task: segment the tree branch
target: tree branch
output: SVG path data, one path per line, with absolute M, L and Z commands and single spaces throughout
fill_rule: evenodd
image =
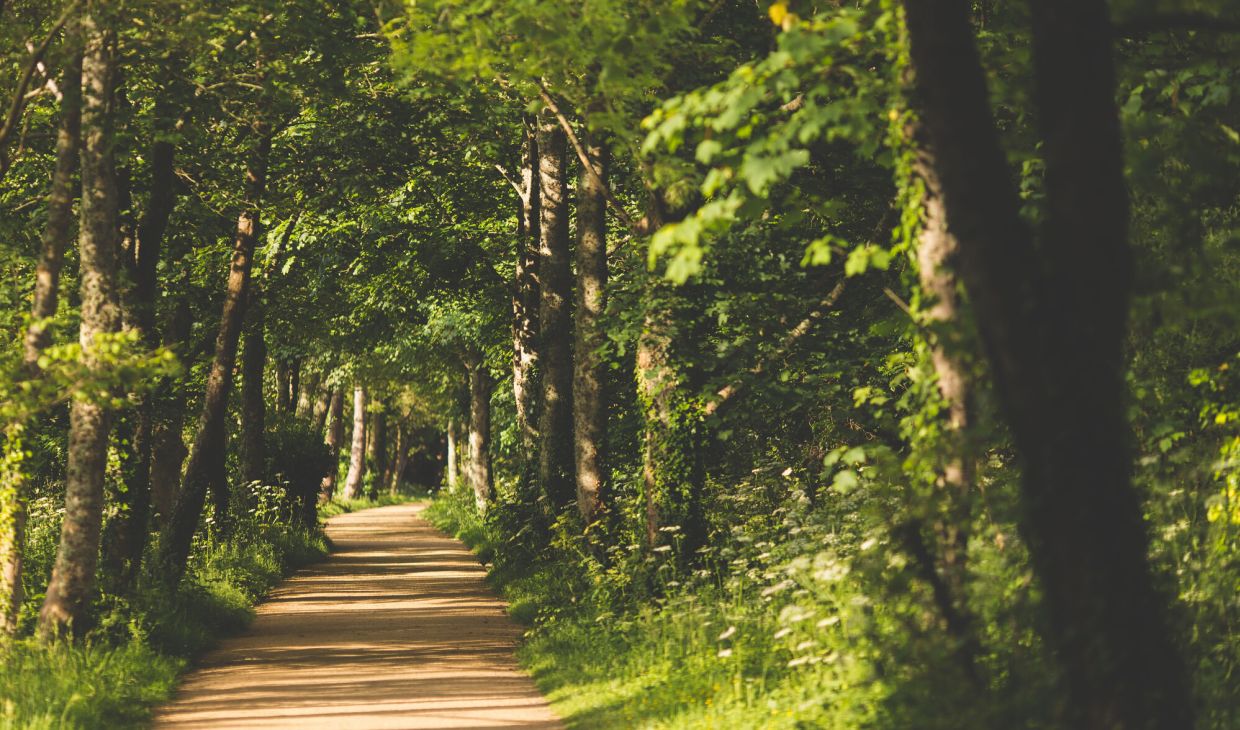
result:
M 8 172 L 11 162 L 7 152 L 8 144 L 21 119 L 27 100 L 26 94 L 34 75 L 55 37 L 79 8 L 82 0 L 76 0 L 64 10 L 37 47 L 33 49 L 11 100 L 3 125 L 0 129 L 0 179 Z

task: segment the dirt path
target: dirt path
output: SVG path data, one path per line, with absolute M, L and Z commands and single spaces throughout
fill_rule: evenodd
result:
M 521 728 L 561 728 L 531 680 L 517 669 L 512 650 L 520 632 L 503 611 L 503 603 L 483 584 L 483 570 L 461 543 L 440 533 L 418 515 L 424 505 L 399 505 L 333 517 L 327 530 L 337 549 L 326 562 L 298 572 L 274 591 L 244 635 L 225 641 L 188 675 L 174 700 L 157 713 L 154 725 L 159 730 L 250 728 L 334 729 Z

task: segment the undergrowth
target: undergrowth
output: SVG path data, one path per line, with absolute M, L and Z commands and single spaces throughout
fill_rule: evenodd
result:
M 307 530 L 262 520 L 260 511 L 233 525 L 226 540 L 208 536 L 196 540 L 186 579 L 175 593 L 169 596 L 148 578 L 128 600 L 105 594 L 97 599 L 97 623 L 81 641 L 45 643 L 28 637 L 0 646 L 0 729 L 64 730 L 143 727 L 153 707 L 170 696 L 187 664 L 223 636 L 242 630 L 253 616 L 253 606 L 278 582 L 296 568 L 324 559 L 330 546 L 321 530 Z M 41 564 L 54 557 L 56 529 L 49 521 L 39 521 L 45 528 L 31 536 L 28 554 L 32 557 L 31 575 L 45 576 L 48 566 Z M 333 502 L 320 507 L 321 518 L 405 500 L 386 496 L 378 501 Z M 24 633 L 29 636 L 41 597 L 36 593 L 26 607 Z

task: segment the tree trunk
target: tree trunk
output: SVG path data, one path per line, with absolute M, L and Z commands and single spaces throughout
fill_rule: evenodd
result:
M 457 422 L 454 418 L 447 427 L 446 439 L 447 443 L 446 466 L 446 473 L 447 489 L 454 492 L 459 482 L 458 466 L 459 462 L 458 449 L 458 438 L 459 428 Z
M 357 384 L 354 391 L 353 408 L 352 435 L 349 467 L 345 482 L 343 495 L 346 500 L 350 500 L 360 498 L 366 464 L 365 454 L 366 450 L 366 421 L 365 417 L 366 401 L 366 390 L 361 384 Z
M 521 471 L 518 484 L 519 492 L 532 502 L 537 494 L 538 447 L 537 412 L 539 390 L 538 373 L 539 302 L 540 294 L 538 275 L 541 228 L 540 156 L 535 124 L 527 120 L 525 127 L 524 156 L 522 170 L 516 265 L 513 295 L 513 387 L 517 428 L 521 446 L 520 453 Z
M 300 399 L 301 381 L 301 360 L 295 360 L 290 364 L 289 388 L 286 400 L 286 407 L 284 412 L 291 414 L 295 412 L 296 407 Z
M 156 398 L 157 406 L 152 435 L 151 490 L 152 505 L 162 530 L 170 519 L 182 476 L 182 467 L 188 454 L 183 433 L 186 414 L 186 399 L 183 387 L 178 383 L 168 383 Z M 182 297 L 171 314 L 164 333 L 163 344 L 185 356 L 192 330 L 192 314 L 187 300 Z
M 291 376 L 291 368 L 289 362 L 282 360 L 277 360 L 276 365 L 276 376 L 277 394 L 276 409 L 278 413 L 284 413 L 288 411 L 290 402 L 289 395 Z
M 389 494 L 393 497 L 398 497 L 403 476 L 408 464 L 408 453 L 409 449 L 407 427 L 398 421 L 395 427 L 395 436 L 393 466 L 390 475 L 388 486 Z
M 82 124 L 81 159 L 82 196 L 79 242 L 81 306 L 80 340 L 87 369 L 101 376 L 107 365 L 92 353 L 96 337 L 116 332 L 119 326 L 117 252 L 118 199 L 111 157 L 114 142 L 110 114 L 111 82 L 115 74 L 115 34 L 102 25 L 93 2 L 82 15 L 84 50 L 82 73 Z M 109 429 L 107 414 L 102 404 L 76 398 L 71 404 L 65 514 L 56 560 L 39 618 L 39 634 L 45 637 L 59 636 L 71 629 L 82 632 L 95 583 L 101 525 Z
M 311 417 L 314 429 L 316 433 L 323 433 L 327 422 L 329 410 L 332 402 L 333 396 L 336 390 L 327 385 L 323 385 L 320 379 L 321 386 L 318 395 L 313 405 Z
M 333 457 L 333 468 L 323 479 L 321 487 L 321 500 L 325 502 L 330 501 L 334 496 L 338 472 L 339 449 L 343 441 L 344 424 L 343 417 L 343 388 L 332 388 L 330 398 L 330 404 L 327 410 L 327 433 L 324 441 Z
M 469 460 L 468 471 L 470 484 L 474 492 L 477 508 L 480 514 L 485 513 L 494 496 L 493 480 L 491 470 L 490 439 L 490 412 L 491 378 L 481 354 L 476 354 L 471 357 L 468 367 L 469 371 L 470 401 L 469 445 Z
M 246 185 L 242 210 L 238 219 L 228 280 L 212 365 L 208 376 L 202 411 L 180 491 L 161 539 L 160 560 L 165 580 L 177 584 L 184 573 L 193 535 L 199 522 L 208 491 L 214 491 L 217 518 L 224 518 L 227 507 L 225 463 L 227 406 L 243 321 L 245 304 L 255 249 L 259 235 L 259 208 L 265 188 L 268 160 L 272 142 L 269 128 L 263 121 L 254 125 L 258 143 L 247 162 Z
M 542 393 L 539 423 L 539 478 L 547 500 L 546 508 L 553 514 L 575 501 L 572 394 L 573 369 L 571 304 L 573 285 L 570 256 L 569 223 L 567 197 L 567 162 L 565 137 L 554 118 L 545 117 L 539 120 L 538 141 L 540 166 L 541 224 L 538 272 L 541 292 L 539 314 Z
M 387 425 L 381 399 L 377 398 L 372 400 L 376 408 L 372 410 L 370 422 L 370 432 L 367 439 L 367 456 L 370 472 L 373 476 L 370 489 L 367 496 L 372 500 L 378 498 L 378 493 L 385 483 L 387 468 Z
M 583 169 L 579 183 L 577 263 L 578 286 L 576 291 L 573 400 L 577 506 L 583 521 L 587 526 L 596 520 L 604 499 L 607 480 L 605 461 L 607 418 L 604 384 L 604 364 L 600 351 L 607 337 L 601 320 L 606 304 L 606 289 L 608 272 L 606 207 L 607 151 L 601 144 L 591 144 L 587 151 L 598 177 Z
M 247 315 L 248 325 L 244 337 L 241 371 L 241 439 L 239 450 L 242 480 L 249 483 L 264 480 L 265 458 L 266 405 L 263 388 L 267 354 L 265 338 L 265 304 L 261 287 L 254 285 L 251 289 Z
M 967 3 L 904 3 L 926 127 L 934 148 L 950 226 L 959 241 L 961 269 L 1023 468 L 1024 529 L 1049 616 L 1047 637 L 1063 666 L 1074 727 L 1117 729 L 1192 727 L 1192 709 L 1184 665 L 1166 626 L 1164 599 L 1154 587 L 1147 560 L 1147 540 L 1138 495 L 1132 490 L 1123 380 L 1123 347 L 1130 290 L 1131 255 L 1127 243 L 1127 211 L 1107 9 L 1101 0 L 1049 0 L 1032 4 L 1037 115 L 1043 129 L 1046 179 L 1045 229 L 1037 247 L 1019 212 L 1020 204 L 990 110 L 984 74 L 970 28 Z
M 60 278 L 65 249 L 73 224 L 74 180 L 79 154 L 81 75 L 81 57 L 75 53 L 67 64 L 62 77 L 61 117 L 56 140 L 56 161 L 48 201 L 48 218 L 42 237 L 30 321 L 24 340 L 23 363 L 26 378 L 40 378 L 39 357 L 50 342 L 46 321 L 55 315 L 58 307 Z M 25 532 L 27 518 L 28 484 L 23 459 L 25 423 L 13 423 L 6 431 L 4 460 L 6 476 L 0 513 L 0 621 L 0 633 L 11 634 L 17 629 L 17 617 L 24 599 L 22 584 Z
M 299 391 L 295 414 L 300 418 L 310 420 L 314 415 L 314 409 L 321 376 L 314 372 L 308 372 L 303 385 Z

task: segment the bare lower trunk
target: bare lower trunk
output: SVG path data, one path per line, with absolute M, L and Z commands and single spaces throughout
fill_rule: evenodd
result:
M 454 418 L 447 427 L 446 439 L 447 443 L 446 464 L 446 475 L 447 487 L 449 491 L 455 491 L 459 482 L 458 466 L 459 462 L 458 449 L 458 436 L 459 428 Z
M 296 411 L 296 415 L 300 418 L 308 420 L 312 418 L 318 392 L 318 388 L 321 377 L 318 373 L 311 372 L 306 375 L 300 391 L 299 389 Z
M 321 388 L 313 406 L 311 418 L 315 432 L 322 434 L 326 426 L 330 407 L 335 390 L 329 386 L 324 385 Z
M 239 451 L 242 479 L 247 483 L 263 480 L 265 470 L 265 453 L 266 403 L 263 390 L 263 382 L 266 363 L 265 320 L 261 289 L 255 285 L 252 290 L 247 315 L 248 325 L 244 338 L 241 371 L 241 436 Z
M 61 116 L 56 143 L 56 163 L 48 199 L 48 218 L 42 237 L 30 322 L 24 340 L 23 363 L 26 377 L 36 378 L 42 375 L 37 361 L 50 340 L 45 321 L 54 316 L 58 307 L 60 279 L 65 249 L 73 224 L 74 179 L 79 153 L 81 74 L 81 58 L 75 55 L 68 63 L 62 78 Z M 22 582 L 28 487 L 24 464 L 25 445 L 22 441 L 26 424 L 18 422 L 9 426 L 5 431 L 4 484 L 0 489 L 3 502 L 0 506 L 0 633 L 11 634 L 17 629 L 17 617 L 23 601 Z
M 567 153 L 565 135 L 553 118 L 545 117 L 539 120 L 538 145 L 540 159 L 541 237 L 538 266 L 540 290 L 539 322 L 541 351 L 540 364 L 542 385 L 539 424 L 539 479 L 547 499 L 547 509 L 554 513 L 575 501 L 572 405 L 572 381 L 573 377 L 571 304 L 573 285 L 571 268 L 567 195 Z
M 490 503 L 495 498 L 491 468 L 490 441 L 490 412 L 491 378 L 481 355 L 475 355 L 469 363 L 470 404 L 469 445 L 469 480 L 475 496 L 476 505 L 479 513 L 485 513 Z
M 367 437 L 367 457 L 370 472 L 373 476 L 370 489 L 367 496 L 371 499 L 377 499 L 379 490 L 383 487 L 387 474 L 387 424 L 385 415 L 382 410 L 382 399 L 375 398 L 369 426 L 370 432 Z
M 82 78 L 82 146 L 81 157 L 82 197 L 79 241 L 81 305 L 80 339 L 87 368 L 101 375 L 106 366 L 91 351 L 98 336 L 116 332 L 119 326 L 117 252 L 118 201 L 112 162 L 111 82 L 115 74 L 115 35 L 102 25 L 92 4 L 82 16 L 84 47 Z M 39 619 L 39 634 L 47 638 L 61 635 L 70 629 L 83 630 L 95 584 L 101 526 L 109 428 L 108 418 L 102 404 L 76 398 L 71 404 L 65 514 L 57 556 Z
M 606 305 L 607 266 L 606 223 L 606 198 L 603 188 L 606 184 L 607 168 L 606 149 L 600 145 L 590 145 L 588 155 L 596 174 L 583 170 L 579 184 L 577 265 L 578 285 L 576 290 L 573 401 L 577 505 L 583 522 L 588 525 L 595 521 L 603 502 L 607 479 L 605 460 L 607 418 L 604 388 L 604 365 L 600 351 L 606 338 L 601 319 Z
M 290 402 L 289 393 L 291 377 L 291 369 L 289 363 L 283 360 L 278 360 L 275 367 L 276 375 L 276 386 L 277 390 L 276 409 L 278 413 L 283 413 L 288 411 Z
M 1020 203 L 996 128 L 966 3 L 904 2 L 913 64 L 951 228 L 959 241 L 960 268 L 1022 465 L 1023 525 L 1049 617 L 1047 637 L 1064 671 L 1071 715 L 1068 726 L 1113 730 L 1193 727 L 1192 706 L 1184 665 L 1167 627 L 1165 601 L 1151 581 L 1140 502 L 1131 482 L 1123 372 L 1123 348 L 1130 291 L 1131 255 L 1127 241 L 1128 206 L 1124 181 L 1108 10 L 1102 0 L 1044 0 L 1032 4 L 1037 117 L 1043 130 L 1045 167 L 1045 229 L 1037 243 L 1020 214 Z
M 521 445 L 520 454 L 521 471 L 518 484 L 519 493 L 531 501 L 536 498 L 538 459 L 537 405 L 540 387 L 538 376 L 539 299 L 540 295 L 538 275 L 541 222 L 540 161 L 536 130 L 532 121 L 525 124 L 524 158 L 522 167 L 516 267 L 513 294 L 513 383 L 516 423 Z
M 333 457 L 331 470 L 324 478 L 321 485 L 321 500 L 325 502 L 333 499 L 338 475 L 338 468 L 339 450 L 343 441 L 344 424 L 343 417 L 343 389 L 338 387 L 331 390 L 330 403 L 327 412 L 327 431 L 325 439 L 325 443 Z
M 183 482 L 169 520 L 161 537 L 160 560 L 165 579 L 172 584 L 178 583 L 184 572 L 193 535 L 196 530 L 209 489 L 216 494 L 216 516 L 222 519 L 226 516 L 227 494 L 225 481 L 226 413 L 243 321 L 253 257 L 259 234 L 259 206 L 265 189 L 267 166 L 271 145 L 270 131 L 264 123 L 254 125 L 259 144 L 248 161 L 244 209 L 238 218 L 226 294 L 197 432 L 190 453 Z
M 354 390 L 352 430 L 352 435 L 349 467 L 343 490 L 343 497 L 348 500 L 360 498 L 361 494 L 366 464 L 365 454 L 366 450 L 366 389 L 359 383 Z
M 408 453 L 409 449 L 407 427 L 398 421 L 395 428 L 394 458 L 388 484 L 389 494 L 394 497 L 399 494 L 403 476 L 408 464 Z
M 286 400 L 286 412 L 291 414 L 295 412 L 296 407 L 300 399 L 301 385 L 301 360 L 294 360 L 290 367 L 289 384 L 289 388 Z

